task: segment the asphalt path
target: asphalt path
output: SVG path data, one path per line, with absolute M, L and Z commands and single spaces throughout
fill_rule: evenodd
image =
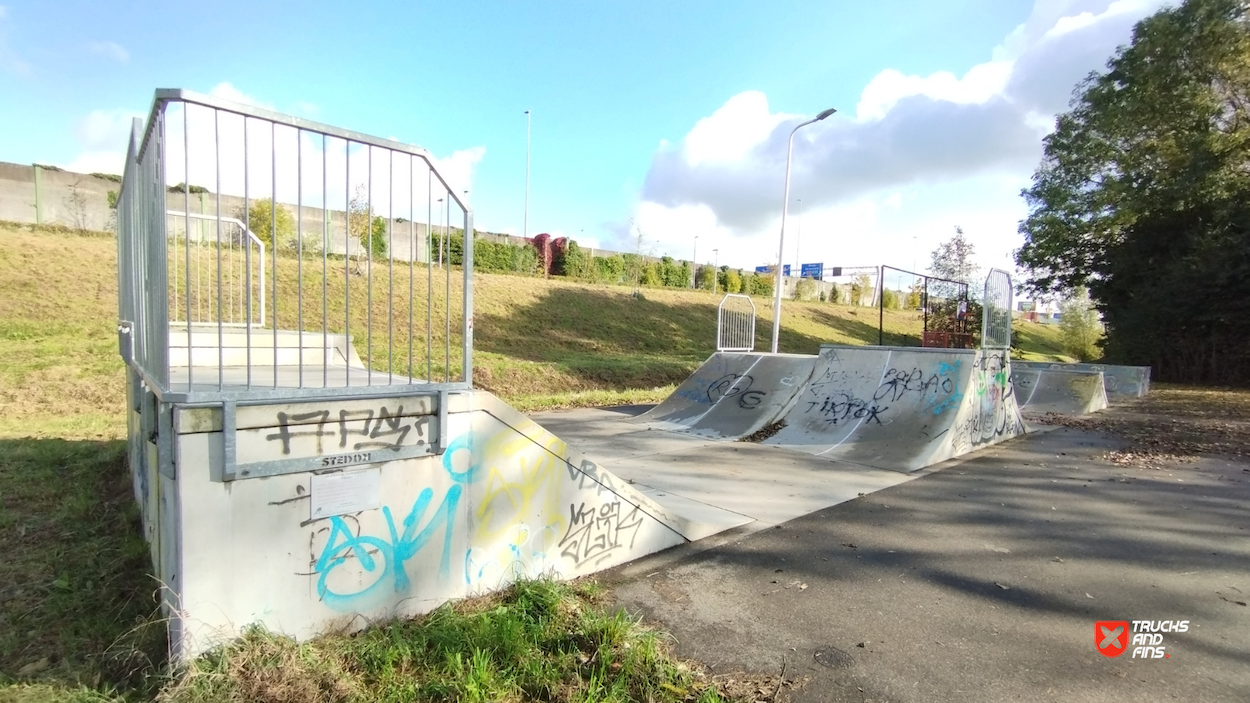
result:
M 696 543 L 604 573 L 618 604 L 673 633 L 678 654 L 706 663 L 714 672 L 782 673 L 803 685 L 784 694 L 796 701 L 1250 701 L 1250 473 L 1250 463 L 1210 457 L 1156 468 L 1117 465 L 1105 457 L 1119 442 L 1099 435 L 1066 428 L 1025 437 L 944 465 L 928 475 L 767 529 L 740 528 L 706 544 Z M 1189 620 L 1188 632 L 1162 635 L 1166 658 L 1105 657 L 1095 646 L 1096 620 Z

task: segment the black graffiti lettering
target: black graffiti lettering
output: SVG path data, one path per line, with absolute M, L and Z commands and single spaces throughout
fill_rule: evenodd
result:
M 316 438 L 316 450 L 318 454 L 322 454 L 322 436 L 333 436 L 337 433 L 324 428 L 330 417 L 330 410 L 322 410 L 305 413 L 289 414 L 285 412 L 277 412 L 278 431 L 272 434 L 266 435 L 266 441 L 282 441 L 282 455 L 289 455 L 291 450 L 290 443 L 293 438 L 311 436 Z M 301 431 L 292 431 L 292 426 L 297 427 L 308 426 L 316 429 Z M 316 423 L 309 423 L 315 419 Z
M 323 437 L 338 437 L 338 448 L 356 450 L 385 449 L 397 450 L 403 446 L 411 433 L 416 438 L 415 445 L 424 445 L 429 434 L 430 418 L 426 416 L 404 417 L 402 404 L 393 412 L 384 406 L 375 411 L 371 409 L 355 411 L 340 409 L 336 429 L 330 428 L 331 410 L 321 410 L 304 413 L 289 414 L 284 412 L 277 413 L 277 431 L 266 436 L 266 441 L 281 441 L 283 455 L 291 454 L 291 440 L 300 437 L 316 437 L 316 454 L 324 454 Z M 357 441 L 349 443 L 349 438 L 361 438 Z M 297 429 L 302 427 L 314 428 L 309 430 Z
M 748 391 L 739 395 L 738 406 L 744 409 L 754 409 L 760 406 L 765 396 L 764 391 Z
M 584 503 L 570 505 L 569 527 L 557 546 L 561 549 L 561 554 L 579 564 L 586 560 L 602 561 L 622 547 L 631 548 L 643 521 L 636 505 L 626 516 L 622 516 L 621 500 L 601 504 L 597 509 Z

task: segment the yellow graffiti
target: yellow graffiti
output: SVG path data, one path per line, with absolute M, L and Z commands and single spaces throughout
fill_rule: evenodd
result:
M 544 448 L 528 438 L 510 433 L 498 433 L 486 446 L 480 459 L 482 468 L 488 472 L 482 497 L 476 510 L 477 526 L 474 542 L 480 544 L 495 543 L 520 520 L 541 516 L 546 522 L 531 549 L 544 552 L 558 540 L 566 524 L 560 504 L 562 477 L 566 469 L 564 442 L 554 439 Z M 526 541 L 530 539 L 527 530 Z

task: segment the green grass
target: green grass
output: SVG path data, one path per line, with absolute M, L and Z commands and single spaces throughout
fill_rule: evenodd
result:
M 138 514 L 125 461 L 125 444 L 120 441 L 78 441 L 28 438 L 0 440 L 0 537 L 11 547 L 0 565 L 0 700 L 87 700 L 115 689 L 146 691 L 166 648 L 164 624 L 159 621 L 155 596 L 158 586 L 151 578 L 148 548 L 138 531 Z M 15 685 L 18 680 L 38 679 L 40 686 Z
M 645 627 L 622 612 L 609 610 L 598 604 L 599 590 L 592 581 L 568 584 L 539 580 L 521 582 L 500 593 L 443 606 L 424 617 L 372 628 L 356 635 L 329 635 L 301 644 L 258 628 L 250 629 L 242 638 L 193 662 L 161 695 L 169 703 L 212 701 L 438 701 L 474 703 L 493 701 L 697 701 L 708 703 L 725 700 L 715 683 L 696 668 L 673 657 L 663 634 Z

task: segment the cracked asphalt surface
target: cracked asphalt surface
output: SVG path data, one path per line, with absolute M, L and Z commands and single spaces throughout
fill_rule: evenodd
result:
M 745 527 L 719 538 L 717 546 L 696 543 L 604 573 L 618 604 L 673 633 L 679 654 L 708 664 L 714 672 L 780 673 L 805 684 L 785 694 L 795 701 L 1250 701 L 1250 519 L 1250 461 L 1216 457 L 1144 467 L 1120 466 L 1105 457 L 1124 442 L 1076 428 L 1063 428 L 1026 437 L 947 464 L 927 476 L 760 531 Z M 1190 620 L 1188 633 L 1163 635 L 1167 659 L 1106 658 L 1094 646 L 1096 620 Z

